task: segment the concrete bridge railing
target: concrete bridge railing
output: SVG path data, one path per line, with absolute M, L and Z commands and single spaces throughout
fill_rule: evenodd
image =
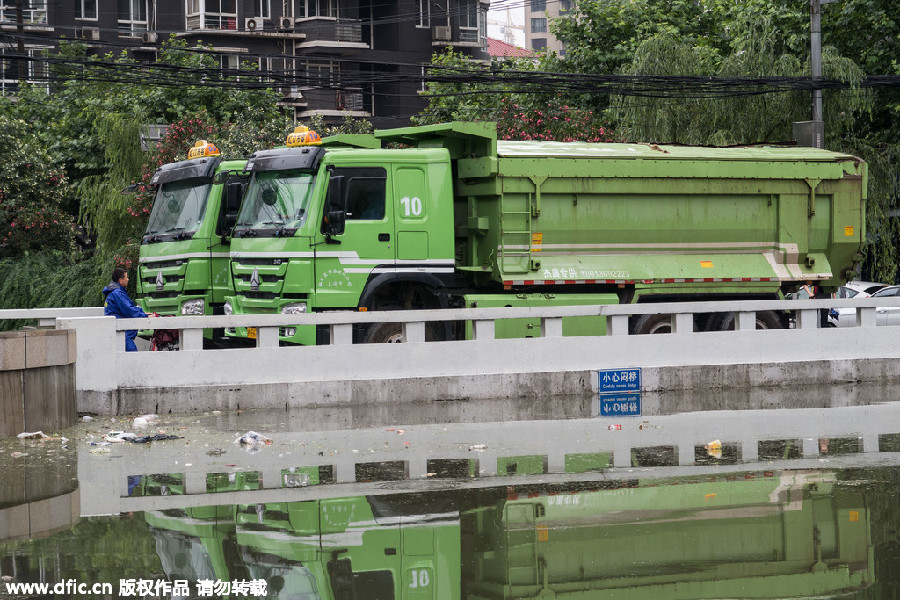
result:
M 110 317 L 68 317 L 57 319 L 56 327 L 77 332 L 76 388 L 79 412 L 103 414 L 131 414 L 147 412 L 186 412 L 211 409 L 292 407 L 529 396 L 585 395 L 598 391 L 597 370 L 641 368 L 643 393 L 704 388 L 731 388 L 857 381 L 893 381 L 900 378 L 900 349 L 894 327 L 876 327 L 876 310 L 900 305 L 900 299 L 707 302 L 641 305 L 535 308 L 493 308 L 376 312 L 338 312 L 292 315 L 256 315 L 165 318 L 165 328 L 181 330 L 181 352 L 123 352 L 125 330 L 159 327 L 160 319 L 116 320 Z M 203 328 L 258 327 L 257 347 L 243 349 L 203 350 Z M 406 344 L 353 344 L 353 325 L 377 322 L 402 322 Z M 278 347 L 278 328 L 299 325 L 320 325 L 329 329 L 331 344 L 311 347 Z M 628 336 L 629 314 L 665 313 L 674 315 L 672 335 Z M 434 321 L 467 321 L 472 323 L 473 340 L 425 342 L 425 324 Z M 712 312 L 736 312 L 736 331 L 693 332 L 693 314 Z M 575 316 L 606 320 L 606 336 L 563 337 L 562 319 Z M 540 319 L 534 338 L 496 339 L 496 321 L 513 318 Z M 788 309 L 795 315 L 796 328 L 781 330 L 755 330 L 755 311 Z M 856 307 L 856 323 L 849 327 L 819 328 L 819 311 L 828 307 Z

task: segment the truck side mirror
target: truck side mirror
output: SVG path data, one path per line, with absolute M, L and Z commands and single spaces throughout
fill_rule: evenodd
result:
M 342 209 L 337 211 L 330 211 L 325 218 L 325 232 L 326 236 L 340 235 L 344 233 L 345 219 L 345 213 Z
M 221 226 L 220 233 L 223 238 L 229 236 L 236 223 L 247 182 L 244 178 L 236 178 L 227 182 L 224 191 L 223 205 L 220 211 Z
M 323 233 L 328 237 L 344 233 L 345 218 L 344 195 L 343 191 L 344 183 L 344 176 L 330 176 L 326 197 L 326 210 L 323 225 Z

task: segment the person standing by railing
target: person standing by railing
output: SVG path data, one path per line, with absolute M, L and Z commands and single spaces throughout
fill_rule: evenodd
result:
M 102 291 L 105 299 L 104 308 L 104 315 L 119 318 L 137 318 L 150 316 L 134 303 L 127 293 L 126 288 L 129 281 L 128 273 L 125 269 L 117 267 L 113 270 L 110 283 Z M 134 340 L 137 335 L 137 330 L 126 330 L 125 351 L 130 352 L 138 351 Z

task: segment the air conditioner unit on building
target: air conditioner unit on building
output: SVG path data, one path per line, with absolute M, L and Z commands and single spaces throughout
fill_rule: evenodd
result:
M 81 28 L 77 30 L 77 37 L 87 40 L 100 40 L 100 33 L 99 29 L 95 28 Z
M 263 18 L 259 17 L 254 17 L 250 18 L 245 18 L 245 31 L 262 31 L 263 27 Z
M 436 40 L 447 41 L 451 40 L 451 26 L 433 26 L 433 39 Z
M 155 44 L 158 38 L 156 33 L 152 32 L 143 32 L 142 39 L 143 43 L 148 44 Z
M 295 26 L 295 22 L 293 17 L 284 16 L 280 18 L 279 25 L 280 30 L 293 30 Z

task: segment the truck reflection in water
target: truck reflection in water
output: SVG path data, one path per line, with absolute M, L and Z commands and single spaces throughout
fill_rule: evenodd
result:
M 268 597 L 303 599 L 483 599 L 627 597 L 631 598 L 816 597 L 861 590 L 874 583 L 874 560 L 867 503 L 859 487 L 838 481 L 835 473 L 818 471 L 773 471 L 659 480 L 627 480 L 505 487 L 180 509 L 146 513 L 164 571 L 170 579 L 200 580 L 265 579 Z

